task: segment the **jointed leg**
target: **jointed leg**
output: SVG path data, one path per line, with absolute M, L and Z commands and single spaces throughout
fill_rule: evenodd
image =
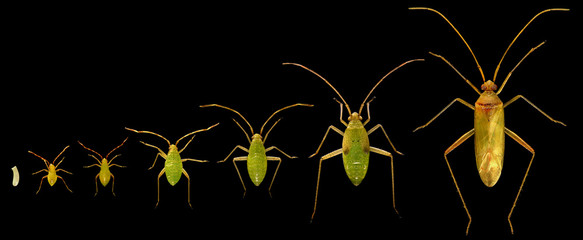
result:
M 332 125 L 330 125 L 325 134 L 325 135 L 322 140 L 318 148 L 315 153 L 308 157 L 310 158 L 314 156 L 318 153 L 326 138 L 330 129 L 334 130 L 336 132 L 342 136 L 343 136 L 343 132 L 339 129 Z
M 370 111 L 369 107 L 371 102 L 377 97 L 373 96 L 371 100 L 370 100 L 366 103 L 367 109 L 367 113 L 368 117 L 367 120 L 365 120 L 363 124 L 364 126 L 369 122 L 371 118 L 370 115 Z M 361 107 L 362 109 L 362 106 Z
M 532 157 L 530 161 L 524 176 L 520 187 L 508 216 L 508 220 L 512 234 L 514 234 L 513 227 L 510 218 L 516 205 L 519 196 L 521 192 L 525 182 L 527 176 L 530 170 L 530 168 L 534 159 L 535 153 L 534 149 L 516 134 L 510 130 L 506 128 L 505 129 L 505 133 L 525 148 L 532 153 Z
M 180 160 L 183 162 L 188 161 L 201 162 L 199 163 L 210 162 L 207 160 L 201 160 L 189 158 L 184 158 Z
M 188 196 L 187 198 L 188 202 L 190 208 L 193 209 L 193 208 L 190 201 L 190 179 L 188 174 L 184 168 L 182 170 L 183 175 L 184 174 L 188 181 L 188 188 L 187 192 Z
M 159 204 L 160 196 L 160 188 L 159 184 L 161 176 L 165 173 L 165 168 L 163 168 L 160 172 L 157 179 L 157 201 L 155 207 L 156 209 L 158 205 Z
M 379 128 L 381 129 L 388 140 L 390 144 L 396 153 L 401 154 L 399 155 L 404 155 L 404 154 L 396 150 L 395 146 L 393 144 L 389 138 L 384 128 L 381 124 L 377 124 L 377 125 L 370 129 L 367 133 L 367 135 L 369 135 L 375 131 Z
M 461 103 L 473 110 L 475 110 L 475 107 L 469 103 L 465 101 L 460 98 L 456 98 L 450 103 L 434 117 L 428 122 L 426 124 L 421 126 L 417 128 L 412 132 L 414 132 L 427 126 L 431 123 L 438 117 L 454 103 L 456 102 L 456 101 Z
M 98 181 L 99 173 L 95 176 L 95 180 L 96 192 L 94 195 L 94 198 L 98 193 Z
M 56 177 L 60 179 L 63 181 L 63 182 L 66 188 L 72 193 L 73 192 L 68 186 L 63 178 L 59 176 Z
M 468 216 L 469 220 L 466 230 L 466 235 L 468 235 L 471 222 L 471 216 L 468 210 L 460 190 L 448 160 L 447 158 L 447 154 L 448 154 L 465 141 L 469 138 L 475 133 L 475 129 L 473 129 L 463 135 L 457 140 L 445 151 L 444 156 L 447 165 L 458 193 L 462 202 L 464 209 L 465 209 Z
M 339 119 L 341 123 L 345 125 L 347 128 L 348 124 L 343 120 L 342 115 L 343 117 L 343 103 L 338 100 L 335 97 L 334 100 L 338 102 L 340 106 L 340 115 Z M 348 114 L 350 115 L 350 111 Z
M 546 117 L 550 120 L 561 125 L 565 126 L 567 125 L 559 121 L 555 120 L 545 113 L 531 102 L 527 99 L 521 95 L 518 95 L 513 98 L 505 103 L 504 103 L 503 107 L 505 108 L 512 103 L 520 98 L 524 99 L 524 100 L 537 110 Z
M 243 197 L 244 198 L 246 194 L 246 188 L 239 170 L 237 166 L 236 161 L 247 161 L 247 156 L 242 156 L 240 157 L 236 157 L 233 159 L 233 163 L 237 172 L 237 173 L 239 177 L 244 190 Z
M 192 135 L 192 137 L 190 139 L 186 144 L 180 151 L 179 149 L 179 153 L 183 153 L 182 152 L 190 143 L 193 139 L 194 139 L 195 135 Z
M 115 179 L 113 174 L 110 174 L 112 179 L 112 195 L 115 197 L 116 196 L 114 192 L 114 187 Z
M 279 152 L 283 154 L 287 157 L 291 159 L 298 158 L 295 156 L 291 156 L 287 154 L 278 148 L 274 146 L 270 146 L 272 147 L 267 147 L 269 148 L 265 149 L 266 154 L 269 151 L 274 149 L 279 151 Z
M 248 153 L 249 152 L 247 148 L 243 147 L 244 146 L 237 145 L 228 155 L 224 160 L 216 162 L 219 163 L 221 163 L 227 161 L 234 151 L 239 148 L 240 149 Z
M 47 178 L 47 176 L 43 176 L 40 181 L 39 188 L 36 193 L 37 195 L 39 193 L 42 187 L 43 180 L 46 178 Z
M 48 170 L 46 169 L 42 169 L 38 171 L 31 174 L 33 175 L 37 174 L 41 172 L 48 172 Z
M 395 194 L 394 181 L 394 172 L 393 157 L 391 153 L 381 149 L 370 146 L 370 151 L 379 154 L 386 156 L 387 156 L 390 158 L 392 183 L 392 187 L 393 207 L 398 216 L 399 214 L 399 213 L 396 208 Z
M 322 157 L 320 160 L 319 165 L 317 181 L 316 192 L 315 196 L 314 207 L 313 212 L 311 217 L 310 222 L 314 220 L 313 219 L 315 215 L 317 204 L 319 188 L 320 177 L 322 164 L 323 161 L 330 158 L 340 154 L 342 153 L 342 148 L 341 148 L 322 156 Z
M 278 161 L 278 163 L 274 174 L 268 190 L 270 197 L 272 197 L 271 193 L 271 189 L 276 176 L 278 172 L 278 170 L 282 161 L 280 157 L 267 156 L 267 160 L 270 161 Z
M 158 156 L 162 156 L 165 160 L 166 158 L 166 154 L 159 148 L 153 145 L 140 141 L 140 143 L 141 143 L 147 146 L 157 149 L 159 152 L 156 156 L 154 162 L 150 168 L 147 169 L 150 170 L 154 167 L 157 160 Z

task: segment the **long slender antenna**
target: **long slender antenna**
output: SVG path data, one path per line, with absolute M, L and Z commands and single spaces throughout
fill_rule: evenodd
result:
M 154 135 L 159 137 L 163 139 L 167 142 L 169 146 L 171 145 L 170 141 L 169 141 L 165 138 L 159 134 L 153 132 L 147 131 L 140 131 L 132 129 L 125 127 L 126 130 L 135 132 L 136 133 L 146 133 Z
M 187 134 L 182 137 L 176 141 L 175 145 L 178 145 L 179 141 L 180 141 L 186 137 L 197 133 L 200 132 L 207 131 L 220 124 L 218 123 L 215 124 L 205 129 L 200 129 Z
M 314 71 L 300 64 L 294 63 L 282 63 L 282 65 L 294 65 L 302 68 L 312 73 L 320 78 L 326 82 L 335 92 L 341 99 L 346 107 L 350 115 L 351 111 L 348 104 L 346 102 L 342 96 L 327 80 L 320 75 Z
M 483 71 L 475 55 L 469 45 L 460 33 L 448 19 L 442 14 L 438 11 L 430 8 L 420 7 L 410 7 L 409 10 L 426 10 L 434 12 L 441 16 L 442 18 L 446 20 L 448 24 L 452 27 L 462 40 L 465 44 L 469 50 L 473 57 L 476 63 L 482 78 L 484 82 L 486 81 L 485 78 Z
M 218 107 L 226 109 L 236 113 L 237 114 L 246 122 L 249 127 L 251 131 L 251 135 L 255 134 L 254 133 L 254 131 L 252 127 L 248 121 L 238 112 L 235 110 L 228 107 L 216 104 L 209 104 L 205 105 L 200 105 L 199 107 L 203 108 L 206 107 Z
M 108 156 L 117 149 L 121 147 L 127 140 L 129 137 L 125 137 L 127 138 L 119 145 L 113 149 L 107 154 L 105 158 L 108 159 Z
M 547 9 L 540 12 L 533 17 L 520 31 L 512 41 L 504 53 L 497 66 L 494 73 L 493 80 L 491 81 L 495 82 L 499 69 L 504 58 L 511 47 L 516 40 L 521 34 L 530 24 L 530 23 L 540 15 L 547 12 L 554 11 L 570 11 L 569 9 L 561 8 L 553 8 L 551 9 Z
M 48 170 L 49 167 L 48 162 L 48 161 L 39 155 L 29 150 L 28 153 L 32 154 L 37 157 L 41 159 L 45 164 Z
M 282 108 L 274 112 L 265 122 L 262 126 L 260 130 L 260 135 L 262 135 L 262 132 L 265 126 L 273 116 L 277 113 L 281 111 L 292 107 L 299 106 L 313 107 L 315 105 L 310 104 L 296 103 Z
M 69 148 L 69 145 L 67 145 L 55 158 L 53 161 L 53 165 L 54 163 L 60 156 L 61 155 Z M 60 163 L 56 165 L 56 167 L 61 163 L 59 162 Z
M 412 59 L 414 60 L 410 60 L 403 63 L 392 70 L 380 79 L 377 83 L 370 91 L 360 106 L 359 111 L 359 115 L 361 115 L 361 112 L 367 100 L 371 94 L 376 88 L 385 78 L 398 69 L 407 64 L 416 61 L 424 61 L 424 59 Z
M 79 141 L 77 141 L 83 148 L 87 150 L 96 154 L 98 155 L 96 156 L 100 156 L 98 157 L 100 158 L 95 160 L 98 160 L 96 161 L 100 163 L 102 162 L 99 162 L 99 160 L 100 159 L 103 159 L 102 155 L 101 155 L 97 152 L 92 149 L 91 149 L 87 147 Z M 90 153 L 89 155 L 91 156 Z

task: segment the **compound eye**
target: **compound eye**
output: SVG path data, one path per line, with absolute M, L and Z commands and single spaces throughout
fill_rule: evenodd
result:
M 481 90 L 484 91 L 486 90 L 486 88 L 485 84 L 482 84 L 481 86 Z

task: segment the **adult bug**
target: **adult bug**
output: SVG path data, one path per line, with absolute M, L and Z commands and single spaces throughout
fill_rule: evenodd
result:
M 175 144 L 171 144 L 168 140 L 159 134 L 148 131 L 140 131 L 132 129 L 126 127 L 125 129 L 137 133 L 145 133 L 157 136 L 165 140 L 169 146 L 168 152 L 166 153 L 156 146 L 141 141 L 139 142 L 145 145 L 157 149 L 158 153 L 155 158 L 154 162 L 148 170 L 150 170 L 154 167 L 158 157 L 160 156 L 165 159 L 165 163 L 164 167 L 160 172 L 157 179 L 157 201 L 155 207 L 158 206 L 160 198 L 160 179 L 163 174 L 165 174 L 168 182 L 173 187 L 180 179 L 183 174 L 188 179 L 187 192 L 188 196 L 187 198 L 189 206 L 192 210 L 192 206 L 190 202 L 190 177 L 184 168 L 182 163 L 186 161 L 203 162 L 209 162 L 206 160 L 200 160 L 189 158 L 181 158 L 180 154 L 194 138 L 194 134 L 200 132 L 207 131 L 218 125 L 220 123 L 217 123 L 205 129 L 201 129 L 187 134 L 177 140 Z M 191 135 L 192 135 L 191 139 L 186 144 L 180 151 L 177 146 L 180 141 Z
M 43 169 L 33 173 L 32 175 L 39 174 L 37 173 L 43 172 L 47 172 L 47 175 L 43 176 L 41 179 L 40 183 L 39 188 L 36 193 L 37 194 L 39 193 L 42 187 L 43 180 L 47 178 L 47 181 L 51 187 L 56 183 L 57 179 L 61 179 L 67 189 L 71 192 L 73 192 L 72 191 L 67 185 L 65 181 L 61 176 L 57 175 L 57 172 L 61 171 L 72 175 L 72 173 L 62 169 L 58 169 L 58 167 L 64 159 L 64 156 L 55 166 L 54 163 L 65 151 L 70 146 L 66 146 L 55 158 L 50 164 L 47 160 L 33 152 L 31 151 L 27 151 L 31 154 L 41 159 L 44 163 L 47 169 Z
M 123 168 L 127 167 L 116 164 L 112 164 L 112 161 L 116 158 L 122 154 L 115 155 L 112 158 L 108 160 L 110 154 L 122 146 L 126 142 L 128 138 L 126 138 L 121 144 L 113 149 L 104 157 L 95 151 L 85 146 L 79 141 L 78 142 L 83 148 L 97 155 L 98 157 L 92 154 L 87 154 L 93 158 L 99 163 L 86 166 L 83 168 L 97 167 L 101 168 L 99 172 L 95 177 L 95 181 L 96 191 L 94 196 L 96 196 L 98 192 L 98 178 L 104 188 L 107 186 L 110 180 L 112 180 L 112 193 L 115 197 L 114 189 L 115 177 L 110 171 L 110 167 L 118 167 Z
M 281 161 L 281 157 L 267 156 L 266 153 L 272 150 L 277 150 L 288 158 L 292 159 L 297 157 L 288 155 L 277 147 L 273 146 L 265 148 L 264 145 L 270 132 L 273 128 L 281 119 L 281 118 L 276 121 L 267 132 L 263 138 L 262 135 L 264 128 L 274 115 L 283 110 L 297 106 L 301 106 L 312 107 L 313 105 L 309 104 L 298 103 L 281 108 L 274 112 L 264 123 L 261 128 L 259 133 L 255 133 L 249 122 L 237 111 L 231 108 L 216 104 L 201 105 L 200 108 L 209 107 L 217 107 L 229 110 L 240 116 L 250 128 L 251 138 L 249 138 L 249 134 L 245 130 L 235 119 L 232 119 L 241 129 L 244 133 L 250 145 L 248 149 L 240 145 L 238 145 L 229 153 L 225 159 L 218 163 L 226 162 L 236 149 L 240 149 L 248 153 L 248 155 L 233 158 L 233 163 L 237 172 L 244 190 L 243 197 L 245 197 L 246 192 L 246 188 L 237 165 L 236 162 L 241 161 L 246 161 L 248 174 L 255 186 L 259 186 L 262 182 L 267 172 L 267 161 L 278 161 L 277 166 L 268 189 L 269 193 L 271 197 L 271 188 L 278 172 Z
M 475 135 L 474 140 L 476 163 L 479 174 L 482 181 L 487 187 L 492 187 L 496 184 L 500 177 L 503 164 L 504 150 L 504 139 L 506 134 L 533 154 L 525 173 L 511 209 L 507 217 L 512 235 L 514 230 L 510 219 L 531 167 L 535 154 L 534 149 L 521 138 L 517 134 L 505 127 L 504 122 L 504 109 L 509 105 L 519 99 L 523 99 L 547 118 L 556 123 L 566 126 L 565 124 L 552 118 L 520 94 L 505 103 L 503 103 L 498 96 L 504 87 L 511 75 L 524 59 L 546 42 L 543 42 L 530 50 L 526 54 L 507 75 L 500 88 L 494 83 L 501 64 L 508 51 L 513 44 L 530 23 L 540 15 L 547 12 L 554 11 L 568 11 L 568 9 L 555 8 L 542 11 L 535 15 L 520 31 L 508 46 L 496 68 L 494 74 L 493 79 L 487 81 L 475 55 L 468 44 L 459 32 L 447 18 L 436 10 L 430 8 L 418 7 L 413 7 L 409 10 L 426 10 L 439 14 L 454 29 L 467 47 L 472 55 L 475 61 L 484 83 L 481 86 L 482 93 L 448 61 L 444 57 L 430 52 L 430 54 L 441 59 L 457 72 L 460 77 L 466 81 L 480 96 L 474 105 L 471 104 L 457 97 L 427 123 L 414 130 L 414 132 L 427 126 L 438 117 L 455 102 L 461 103 L 474 111 L 474 128 L 463 135 L 457 140 L 445 151 L 444 156 L 455 186 L 457 190 L 469 220 L 466 230 L 466 236 L 469 232 L 469 229 L 472 219 L 450 165 L 447 156 L 453 150 L 472 136 Z
M 394 185 L 393 157 L 391 153 L 382 149 L 370 146 L 368 136 L 375 131 L 380 128 L 389 142 L 395 152 L 403 156 L 395 147 L 381 124 L 376 125 L 367 131 L 365 128 L 366 124 L 370 122 L 370 115 L 369 106 L 374 98 L 367 102 L 367 100 L 376 87 L 389 75 L 401 67 L 409 63 L 416 61 L 423 61 L 423 59 L 413 59 L 403 63 L 392 70 L 379 80 L 370 91 L 362 103 L 358 112 L 351 112 L 350 108 L 340 93 L 323 77 L 314 71 L 300 64 L 294 63 L 283 63 L 283 65 L 292 65 L 300 67 L 312 73 L 317 76 L 333 89 L 335 93 L 339 96 L 342 102 L 335 99 L 340 105 L 340 122 L 347 128 L 344 132 L 332 125 L 329 126 L 316 152 L 309 157 L 317 155 L 331 129 L 335 132 L 343 136 L 342 147 L 322 156 L 319 162 L 318 174 L 313 212 L 311 216 L 311 222 L 315 216 L 318 197 L 321 170 L 323 161 L 332 157 L 342 154 L 343 163 L 346 174 L 354 186 L 358 186 L 364 178 L 368 170 L 370 151 L 390 158 L 391 162 L 392 191 L 393 201 L 393 207 L 398 216 L 395 202 Z M 343 108 L 343 104 L 351 115 L 347 118 L 348 123 L 345 122 L 342 117 Z M 364 122 L 361 113 L 366 102 L 368 118 Z

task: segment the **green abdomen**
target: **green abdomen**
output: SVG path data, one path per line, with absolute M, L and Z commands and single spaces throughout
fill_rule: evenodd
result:
M 369 163 L 370 149 L 368 136 L 366 130 L 363 128 L 351 128 L 350 124 L 344 134 L 343 145 L 343 159 L 344 167 L 348 177 L 355 186 L 358 186 L 362 181 L 366 175 Z
M 247 161 L 247 167 L 249 175 L 251 179 L 255 186 L 259 186 L 263 180 L 266 174 L 267 168 L 267 158 L 265 153 L 265 149 L 262 142 L 259 140 L 253 140 L 249 149 L 249 153 Z
M 183 165 L 180 157 L 177 151 L 173 152 L 169 152 L 167 158 L 165 162 L 165 174 L 170 185 L 174 186 L 180 179 L 182 175 L 182 173 Z

